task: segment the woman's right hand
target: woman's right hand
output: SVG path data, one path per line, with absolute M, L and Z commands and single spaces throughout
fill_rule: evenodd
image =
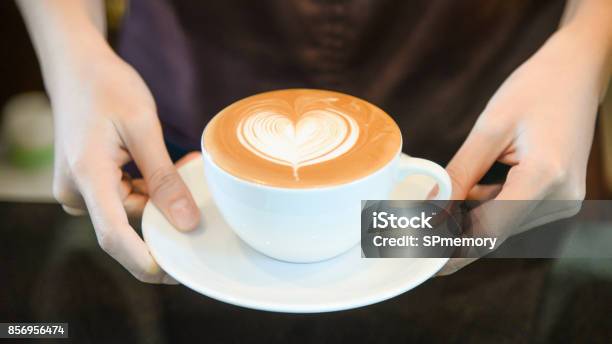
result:
M 61 70 L 55 70 L 52 80 L 45 79 L 53 107 L 56 138 L 55 145 L 54 195 L 68 213 L 75 214 L 89 212 L 101 247 L 141 281 L 152 283 L 174 283 L 173 279 L 166 275 L 153 259 L 145 243 L 129 224 L 128 215 L 140 215 L 149 196 L 170 222 L 180 230 L 191 230 L 199 223 L 199 211 L 192 197 L 173 164 L 165 147 L 154 101 L 146 85 L 134 69 L 122 60 L 109 48 L 62 64 Z M 122 166 L 131 160 L 135 161 L 145 180 L 133 180 L 122 172 Z

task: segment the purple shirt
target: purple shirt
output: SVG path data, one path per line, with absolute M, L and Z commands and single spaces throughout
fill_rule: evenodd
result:
M 448 161 L 459 147 L 488 100 L 507 76 L 540 47 L 557 27 L 565 3 L 560 0 L 471 0 L 459 1 L 437 0 L 416 0 L 254 1 L 132 0 L 122 27 L 119 52 L 143 77 L 154 95 L 166 137 L 171 142 L 187 149 L 199 149 L 200 135 L 209 119 L 232 102 L 255 93 L 282 88 L 302 87 L 332 89 L 367 99 L 387 111 L 399 124 L 404 135 L 404 152 L 443 162 Z

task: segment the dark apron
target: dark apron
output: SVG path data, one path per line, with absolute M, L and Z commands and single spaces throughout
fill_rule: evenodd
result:
M 274 89 L 302 87 L 338 90 L 366 99 L 386 110 L 398 122 L 404 137 L 404 152 L 446 163 L 459 147 L 488 100 L 508 75 L 540 47 L 557 27 L 564 5 L 562 0 L 418 0 L 252 1 L 132 0 L 123 24 L 119 44 L 119 53 L 140 72 L 154 94 L 166 137 L 172 147 L 188 150 L 199 150 L 200 135 L 208 120 L 224 107 L 241 98 L 260 92 Z

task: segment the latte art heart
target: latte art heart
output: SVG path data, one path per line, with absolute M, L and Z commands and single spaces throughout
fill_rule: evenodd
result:
M 306 111 L 295 123 L 287 116 L 274 111 L 263 110 L 252 113 L 241 121 L 237 128 L 236 134 L 239 141 L 244 147 L 254 154 L 271 162 L 292 167 L 294 178 L 299 181 L 298 171 L 300 167 L 321 163 L 335 158 L 349 151 L 355 144 L 359 136 L 359 125 L 353 118 L 335 109 L 328 108 Z
M 242 99 L 221 110 L 207 125 L 203 133 L 202 148 L 206 158 L 210 158 L 220 169 L 242 180 L 261 185 L 293 189 L 308 189 L 340 185 L 355 181 L 382 169 L 399 154 L 402 141 L 399 129 L 393 120 L 384 111 L 362 99 L 333 91 L 306 89 L 290 89 L 265 92 Z

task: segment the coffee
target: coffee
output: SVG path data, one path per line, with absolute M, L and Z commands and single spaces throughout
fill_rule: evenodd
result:
M 296 89 L 263 93 L 239 101 L 222 110 L 205 128 L 202 141 L 204 170 L 208 190 L 224 220 L 241 239 L 257 251 L 276 259 L 299 263 L 316 262 L 334 257 L 354 247 L 361 239 L 360 232 L 362 201 L 388 199 L 392 191 L 406 176 L 419 175 L 431 177 L 436 181 L 439 190 L 436 199 L 448 199 L 452 191 L 451 179 L 443 168 L 431 161 L 399 154 L 402 141 L 399 129 L 392 119 L 380 109 L 358 98 L 330 91 Z
M 204 131 L 203 146 L 217 166 L 238 178 L 265 185 L 289 188 L 306 188 L 332 186 L 347 183 L 367 176 L 387 165 L 399 152 L 401 145 L 401 134 L 395 122 L 381 109 L 359 98 L 336 92 L 306 89 L 291 89 L 268 92 L 245 98 L 225 108 L 211 120 Z

